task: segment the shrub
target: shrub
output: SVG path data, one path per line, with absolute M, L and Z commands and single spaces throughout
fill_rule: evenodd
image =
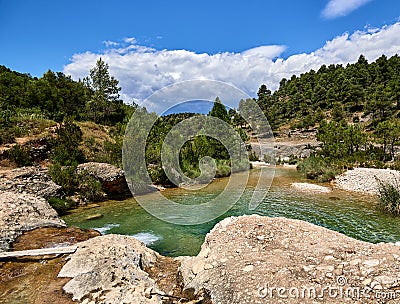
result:
M 6 129 L 2 127 L 0 127 L 0 144 L 6 144 L 15 142 L 15 136 L 12 131 L 11 129 Z
M 29 150 L 27 147 L 21 146 L 17 144 L 7 151 L 8 158 L 15 163 L 19 167 L 25 166 L 29 166 L 33 164 L 33 162 L 32 158 L 29 154 Z
M 249 161 L 259 161 L 259 158 L 253 150 L 249 153 Z
M 68 118 L 56 129 L 57 136 L 54 140 L 52 154 L 51 152 L 51 157 L 53 161 L 68 166 L 75 162 L 79 163 L 84 162 L 85 158 L 83 152 L 79 147 L 79 146 L 82 141 L 82 132 L 79 126 L 74 123 L 72 119 Z
M 66 195 L 72 195 L 78 190 L 79 186 L 79 179 L 77 173 L 77 163 L 73 163 L 72 165 L 68 166 L 62 166 L 58 163 L 54 163 L 49 169 L 49 173 L 51 177 L 54 182 L 62 187 Z
M 313 155 L 299 162 L 297 168 L 305 177 L 310 179 L 314 179 L 320 182 L 325 182 L 334 179 L 336 175 L 340 173 L 338 167 L 332 164 L 329 164 L 322 158 Z
M 227 162 L 228 161 L 217 161 L 217 164 L 216 177 L 226 177 L 230 175 L 231 173 L 231 168 Z
M 106 196 L 102 188 L 102 186 L 100 182 L 95 178 L 86 172 L 85 172 L 78 175 L 78 179 L 79 183 L 78 191 L 82 197 L 86 200 L 91 201 L 100 201 L 104 200 Z
M 74 163 L 70 166 L 62 166 L 58 163 L 54 163 L 50 168 L 49 173 L 51 177 L 54 182 L 62 187 L 66 195 L 73 195 L 77 193 L 84 199 L 88 201 L 101 201 L 105 199 L 105 194 L 103 190 L 100 182 L 92 176 L 86 172 L 81 173 L 77 173 L 77 165 L 78 164 Z
M 71 209 L 76 206 L 76 203 L 71 200 L 66 200 L 52 197 L 48 199 L 48 202 L 52 208 L 56 210 L 56 211 L 59 215 L 63 215 L 67 213 L 67 211 Z
M 377 179 L 378 185 L 379 208 L 384 211 L 388 213 L 393 215 L 400 216 L 400 189 L 398 180 L 396 179 L 394 183 L 386 182 Z

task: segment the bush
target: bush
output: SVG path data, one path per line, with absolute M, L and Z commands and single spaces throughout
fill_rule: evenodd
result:
M 78 193 L 80 197 L 87 201 L 101 201 L 105 199 L 105 194 L 103 190 L 100 182 L 92 176 L 85 172 L 78 174 L 77 171 L 77 165 L 78 164 L 74 163 L 70 166 L 62 166 L 58 163 L 54 163 L 49 169 L 49 173 L 52 179 L 56 184 L 60 185 L 68 196 Z
M 54 140 L 53 147 L 54 147 L 51 154 L 51 159 L 55 162 L 64 165 L 68 166 L 75 162 L 80 163 L 85 162 L 84 152 L 78 147 L 82 141 L 82 132 L 79 126 L 74 123 L 72 119 L 68 118 L 56 129 L 57 136 Z
M 230 176 L 231 172 L 231 168 L 228 163 L 227 161 L 217 161 L 216 177 L 225 177 Z
M 58 163 L 54 163 L 49 169 L 49 173 L 51 177 L 54 182 L 62 187 L 66 195 L 73 195 L 78 190 L 79 186 L 79 181 L 77 173 L 77 163 L 73 163 L 72 165 L 68 166 L 62 166 Z
M 29 166 L 33 164 L 33 162 L 32 158 L 29 154 L 29 150 L 27 147 L 21 146 L 17 144 L 7 151 L 7 155 L 9 159 L 15 163 L 18 167 L 27 166 Z
M 259 158 L 254 151 L 251 151 L 249 154 L 249 161 L 259 161 Z
M 83 198 L 88 201 L 100 201 L 104 200 L 106 196 L 102 188 L 102 186 L 100 182 L 95 178 L 86 172 L 85 172 L 78 175 L 79 184 L 78 191 Z
M 297 168 L 305 177 L 310 179 L 314 179 L 320 182 L 326 182 L 334 179 L 336 175 L 340 173 L 341 170 L 338 169 L 338 167 L 332 164 L 328 164 L 325 160 L 320 157 L 314 156 L 313 155 L 299 162 Z
M 384 182 L 378 179 L 377 178 L 378 186 L 379 208 L 384 211 L 388 213 L 393 215 L 400 216 L 400 190 L 399 183 L 396 178 L 395 183 Z
M 67 211 L 71 209 L 77 205 L 76 203 L 70 200 L 66 200 L 52 197 L 48 199 L 48 202 L 52 208 L 56 210 L 56 212 L 60 215 L 64 215 L 68 212 Z
M 0 127 L 0 145 L 7 144 L 15 142 L 15 136 L 12 131 L 11 129 L 6 129 L 1 126 Z

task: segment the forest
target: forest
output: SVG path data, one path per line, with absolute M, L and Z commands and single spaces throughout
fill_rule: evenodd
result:
M 398 54 L 388 59 L 384 54 L 371 64 L 361 54 L 357 62 L 344 66 L 339 64 L 323 65 L 316 71 L 312 70 L 298 76 L 294 75 L 289 79 L 282 79 L 277 90 L 273 92 L 262 84 L 255 99 L 275 132 L 283 128 L 303 130 L 317 129 L 316 137 L 322 144 L 308 159 L 298 161 L 299 168 L 310 178 L 329 180 L 342 169 L 355 166 L 400 168 L 396 155 L 400 137 L 400 59 Z M 49 137 L 50 161 L 54 168 L 70 165 L 75 166 L 81 162 L 95 160 L 122 166 L 122 146 L 126 125 L 137 107 L 134 103 L 128 105 L 121 100 L 119 81 L 109 74 L 108 64 L 100 58 L 85 79 L 76 81 L 61 72 L 49 71 L 39 78 L 13 71 L 4 66 L 0 66 L 0 145 L 13 144 L 17 138 L 43 134 Z M 180 157 L 181 166 L 187 176 L 194 177 L 200 175 L 199 160 L 207 155 L 216 159 L 218 176 L 230 175 L 231 164 L 226 149 L 214 139 L 206 136 L 197 136 L 182 147 Z M 152 129 L 146 144 L 146 159 L 151 178 L 157 183 L 165 184 L 168 180 L 162 167 L 160 153 L 163 140 L 173 126 L 186 119 L 198 115 L 193 113 L 182 113 L 159 117 Z M 218 98 L 208 116 L 217 117 L 233 126 L 242 139 L 247 141 L 252 131 L 239 115 L 246 101 L 242 101 L 237 109 L 226 109 Z M 32 164 L 35 160 L 29 152 L 29 147 L 16 144 L 5 154 L 10 161 L 19 166 Z M 248 147 L 251 160 L 258 159 Z

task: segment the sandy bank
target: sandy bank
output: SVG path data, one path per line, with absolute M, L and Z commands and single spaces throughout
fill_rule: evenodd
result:
M 327 187 L 314 184 L 306 183 L 293 183 L 290 185 L 298 190 L 305 192 L 323 193 L 327 193 L 331 192 L 331 189 Z

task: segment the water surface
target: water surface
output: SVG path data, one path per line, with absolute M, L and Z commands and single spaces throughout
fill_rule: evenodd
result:
M 277 168 L 272 186 L 262 203 L 254 210 L 249 210 L 248 203 L 255 185 L 257 174 L 257 168 L 251 171 L 248 186 L 239 200 L 227 213 L 215 220 L 201 225 L 183 226 L 171 224 L 158 219 L 147 213 L 133 198 L 122 201 L 109 201 L 101 203 L 99 207 L 87 209 L 81 208 L 63 217 L 68 225 L 74 225 L 84 228 L 93 228 L 98 230 L 102 233 L 115 233 L 135 236 L 151 248 L 164 255 L 176 256 L 181 255 L 197 255 L 206 233 L 221 219 L 228 216 L 237 216 L 245 214 L 256 214 L 274 217 L 282 216 L 306 221 L 340 232 L 357 239 L 374 243 L 400 241 L 400 218 L 396 218 L 378 211 L 376 207 L 377 198 L 335 189 L 331 192 L 326 194 L 304 193 L 291 187 L 292 182 L 306 182 L 295 169 Z M 183 204 L 196 204 L 208 201 L 219 194 L 227 183 L 227 179 L 217 179 L 207 187 L 197 191 L 193 191 L 181 189 L 168 189 L 162 192 L 168 198 Z M 89 215 L 102 214 L 101 218 L 86 220 Z

